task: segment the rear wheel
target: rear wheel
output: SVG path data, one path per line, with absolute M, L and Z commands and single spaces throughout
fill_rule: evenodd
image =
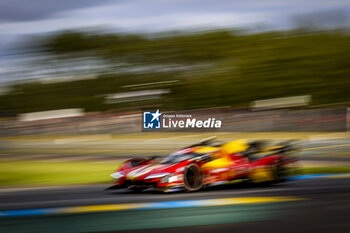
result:
M 184 175 L 184 182 L 185 190 L 188 191 L 196 191 L 202 188 L 203 185 L 202 180 L 202 175 L 201 170 L 198 165 L 194 164 L 190 164 L 185 168 Z
M 281 165 L 277 165 L 273 170 L 274 181 L 277 182 L 282 182 L 286 180 L 286 178 L 290 175 L 290 171 L 289 168 Z

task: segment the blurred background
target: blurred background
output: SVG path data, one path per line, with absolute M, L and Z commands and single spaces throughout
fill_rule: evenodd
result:
M 350 2 L 341 0 L 330 1 L 322 0 L 303 1 L 299 0 L 273 1 L 266 0 L 240 1 L 180 0 L 174 1 L 152 0 L 107 0 L 47 1 L 1 0 L 0 5 L 0 188 L 27 187 L 106 183 L 113 181 L 108 177 L 122 160 L 133 156 L 164 155 L 176 149 L 213 135 L 225 140 L 240 138 L 273 140 L 300 139 L 303 148 L 300 153 L 304 173 L 320 173 L 349 172 L 350 86 Z M 212 117 L 223 120 L 223 127 L 213 132 L 177 132 L 173 129 L 156 132 L 142 132 L 141 111 L 145 109 L 159 109 L 163 112 L 187 113 L 205 118 Z
M 0 104 L 1 135 L 106 133 L 136 133 L 140 131 L 140 113 L 143 108 L 159 109 L 163 111 L 195 111 L 213 108 L 226 119 L 222 131 L 346 131 L 346 110 L 349 105 L 350 42 L 349 31 L 349 5 L 343 1 L 325 2 L 321 4 L 290 1 L 278 4 L 268 1 L 250 3 L 198 1 L 140 1 L 94 1 L 69 3 L 65 1 L 58 3 L 35 0 L 30 7 L 18 1 L 3 1 L 1 19 L 0 79 L 1 83 Z

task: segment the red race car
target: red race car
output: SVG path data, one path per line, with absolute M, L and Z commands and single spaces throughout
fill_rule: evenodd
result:
M 111 175 L 115 180 L 115 184 L 108 189 L 123 188 L 127 188 L 135 191 L 139 191 L 150 188 L 165 192 L 182 190 L 189 191 L 196 191 L 211 185 L 225 184 L 238 181 L 247 181 L 255 183 L 268 182 L 282 182 L 290 174 L 291 164 L 297 160 L 290 156 L 290 152 L 295 151 L 295 144 L 290 141 L 271 147 L 266 147 L 266 142 L 256 141 L 248 143 L 246 140 L 237 140 L 226 143 L 221 143 L 211 138 L 177 151 L 165 157 L 133 158 L 122 163 L 119 169 Z

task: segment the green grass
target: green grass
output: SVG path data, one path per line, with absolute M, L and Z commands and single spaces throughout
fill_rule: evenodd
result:
M 350 166 L 332 166 L 328 167 L 305 167 L 301 169 L 300 169 L 298 173 L 303 174 L 319 174 L 336 173 L 350 173 Z
M 45 186 L 72 185 L 83 184 L 112 183 L 113 179 L 109 175 L 116 170 L 116 168 L 120 165 L 120 161 L 95 162 L 87 161 L 50 161 L 30 160 L 12 161 L 0 160 L 0 186 L 4 187 Z M 331 167 L 304 167 L 297 171 L 300 174 L 313 174 L 336 173 L 350 173 L 350 166 L 335 166 Z
M 0 161 L 0 186 L 40 186 L 63 185 L 86 184 L 97 183 L 112 182 L 112 179 L 109 175 L 118 167 L 120 163 L 119 161 L 115 162 L 112 161 L 108 162 L 91 162 L 81 161 L 77 162 L 45 161 L 31 161 Z

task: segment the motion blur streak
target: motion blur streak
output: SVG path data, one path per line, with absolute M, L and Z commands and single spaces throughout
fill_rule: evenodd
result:
M 201 200 L 179 201 L 162 202 L 144 203 L 115 204 L 111 205 L 80 206 L 75 207 L 63 208 L 52 208 L 36 209 L 18 210 L 0 211 L 0 217 L 20 216 L 41 215 L 50 214 L 79 213 L 96 212 L 115 211 L 135 209 L 155 209 L 178 208 L 208 206 L 232 205 L 241 204 L 254 204 L 258 203 L 281 202 L 308 200 L 304 198 L 291 197 L 285 196 L 280 197 L 276 196 L 277 197 L 254 197 L 232 198 L 215 199 Z
M 0 0 L 0 233 L 89 233 L 123 231 L 145 231 L 151 233 L 156 229 L 167 233 L 258 232 L 309 233 L 350 232 L 350 22 L 350 0 L 252 0 L 248 1 L 210 0 L 26 0 Z M 162 159 L 188 149 L 194 147 L 188 164 L 179 168 L 161 164 Z M 245 150 L 223 153 L 221 146 L 238 139 L 246 140 Z M 154 174 L 164 173 L 161 169 L 176 169 L 164 177 L 144 182 L 141 175 L 150 165 Z M 128 179 L 128 174 L 112 181 L 110 174 L 132 167 L 140 179 Z M 214 135 L 218 140 L 202 150 L 197 150 L 200 141 Z M 212 166 L 188 169 L 191 162 L 199 162 Z M 174 192 L 182 187 L 194 192 Z M 212 122 L 220 122 L 220 127 L 212 127 Z M 155 191 L 173 192 L 161 194 Z

